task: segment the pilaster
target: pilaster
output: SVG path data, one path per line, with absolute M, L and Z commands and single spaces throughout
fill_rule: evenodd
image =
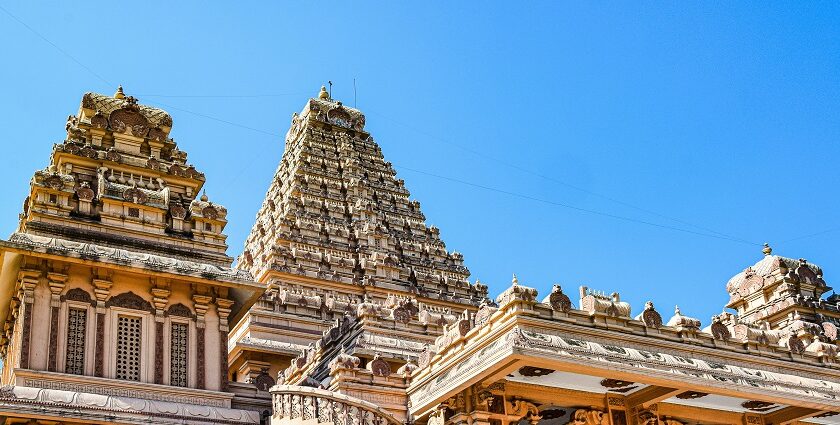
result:
M 228 376 L 227 372 L 228 368 L 228 352 L 227 348 L 229 327 L 228 322 L 228 317 L 231 312 L 231 308 L 235 301 L 229 299 L 216 297 L 217 312 L 219 316 L 220 348 L 219 354 L 220 368 L 220 391 L 227 391 L 228 385 Z
M 109 279 L 103 279 L 95 278 L 91 280 L 94 287 L 94 294 L 96 298 L 96 326 L 95 349 L 95 362 L 94 375 L 97 377 L 104 377 L 104 365 L 105 361 L 104 354 L 104 339 L 106 315 L 107 310 L 105 304 L 110 294 L 110 290 L 113 284 Z
M 155 312 L 155 342 L 154 375 L 154 382 L 157 384 L 163 384 L 164 368 L 164 333 L 165 317 L 164 313 L 171 292 L 167 287 L 155 286 L 151 290 Z
M 21 305 L 23 321 L 21 325 L 21 342 L 20 367 L 27 370 L 30 366 L 30 349 L 31 343 L 32 313 L 34 301 L 34 291 L 42 274 L 39 270 L 25 269 L 19 272 L 18 279 L 18 298 L 23 301 Z
M 194 309 L 196 313 L 196 326 L 197 330 L 196 335 L 196 362 L 197 366 L 196 387 L 202 389 L 206 389 L 206 363 L 205 340 L 206 327 L 205 316 L 213 297 L 207 295 L 193 294 Z
M 47 275 L 49 287 L 51 293 L 50 304 L 50 334 L 49 351 L 48 370 L 54 372 L 57 370 L 58 329 L 61 300 L 61 294 L 65 287 L 69 276 L 62 273 L 51 272 Z

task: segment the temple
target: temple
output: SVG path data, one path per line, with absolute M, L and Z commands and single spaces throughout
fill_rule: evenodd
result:
M 48 168 L 35 172 L 17 232 L 0 245 L 0 317 L 3 325 L 0 412 L 8 423 L 147 423 L 317 425 L 538 425 L 719 424 L 723 425 L 840 424 L 840 368 L 837 348 L 840 297 L 831 294 L 820 267 L 806 260 L 778 256 L 766 244 L 759 260 L 719 286 L 731 296 L 722 313 L 703 323 L 676 308 L 659 311 L 653 301 L 633 307 L 616 293 L 581 287 L 571 290 L 558 285 L 542 296 L 515 276 L 507 289 L 491 300 L 486 285 L 471 281 L 462 254 L 447 250 L 438 228 L 426 224 L 424 215 L 365 126 L 365 114 L 334 99 L 324 88 L 293 116 L 281 159 L 236 265 L 225 253 L 225 209 L 201 194 L 204 179 L 169 136 L 173 121 L 166 112 L 140 104 L 120 90 L 113 96 L 85 94 L 78 114 L 67 119 L 67 139 L 55 146 Z

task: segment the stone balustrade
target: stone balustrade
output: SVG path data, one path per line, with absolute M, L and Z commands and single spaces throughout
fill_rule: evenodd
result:
M 359 399 L 317 388 L 286 385 L 278 385 L 271 388 L 273 408 L 272 425 L 313 424 L 358 425 L 401 425 L 401 422 L 385 411 L 373 404 Z

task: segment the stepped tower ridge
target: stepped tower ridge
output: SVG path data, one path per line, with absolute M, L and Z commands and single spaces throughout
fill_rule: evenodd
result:
M 381 149 L 365 129 L 365 116 L 361 111 L 344 105 L 322 90 L 318 98 L 310 98 L 300 114 L 294 113 L 286 139 L 286 148 L 238 263 L 239 267 L 249 271 L 259 280 L 264 281 L 267 273 L 277 277 L 278 285 L 314 279 L 330 282 L 330 287 L 339 288 L 346 287 L 369 288 L 363 292 L 382 300 L 388 293 L 396 293 L 452 303 L 477 305 L 488 295 L 485 285 L 468 283 L 469 272 L 460 253 L 447 251 L 438 228 L 426 225 L 419 201 L 410 199 L 403 180 L 398 179 L 392 164 L 384 159 Z
M 225 267 L 232 265 L 232 258 L 226 255 L 226 237 L 223 233 L 226 223 L 227 208 L 199 195 L 206 177 L 187 161 L 187 156 L 169 136 L 172 125 L 172 117 L 163 110 L 139 104 L 136 98 L 125 95 L 121 87 L 113 97 L 89 92 L 83 95 L 78 113 L 68 117 L 66 125 L 67 138 L 54 146 L 48 167 L 35 173 L 31 181 L 31 194 L 25 201 L 18 229 L 19 233 L 72 240 L 202 262 Z

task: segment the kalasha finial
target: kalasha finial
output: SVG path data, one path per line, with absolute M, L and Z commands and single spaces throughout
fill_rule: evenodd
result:
M 765 256 L 768 256 L 772 254 L 772 249 L 769 244 L 770 243 L 765 243 L 764 242 L 762 251 Z
M 515 286 L 519 285 L 518 284 L 518 279 L 515 273 L 514 272 L 512 279 L 512 284 Z
M 201 196 L 200 199 L 203 202 L 207 202 L 209 198 L 208 197 L 206 194 L 206 190 L 204 191 L 203 191 Z
M 321 86 L 321 87 L 318 98 L 325 100 L 328 100 L 330 96 L 326 89 L 326 86 Z
M 114 93 L 114 98 L 118 99 L 122 99 L 125 98 L 125 93 L 124 95 L 123 87 L 120 85 L 119 85 L 115 94 Z

